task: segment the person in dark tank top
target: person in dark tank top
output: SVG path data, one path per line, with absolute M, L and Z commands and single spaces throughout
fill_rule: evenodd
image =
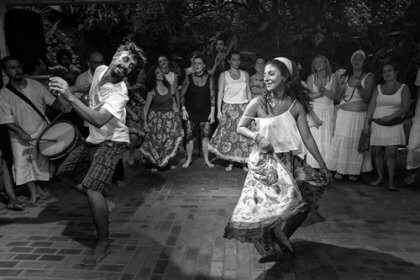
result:
M 146 77 L 147 97 L 143 112 L 144 128 L 146 132 L 145 138 L 142 146 L 140 150 L 143 154 L 153 165 L 152 171 L 156 171 L 160 168 L 167 166 L 170 160 L 176 156 L 179 147 L 182 142 L 184 134 L 177 104 L 174 104 L 174 100 L 172 97 L 170 84 L 166 79 L 159 67 L 152 67 L 148 72 Z M 169 164 L 172 170 L 176 167 L 174 163 Z
M 193 60 L 194 73 L 187 75 L 183 83 L 181 92 L 182 117 L 185 122 L 184 130 L 185 130 L 187 158 L 186 162 L 182 165 L 185 169 L 192 163 L 192 155 L 194 147 L 194 132 L 198 129 L 202 144 L 202 148 L 205 164 L 209 167 L 215 167 L 209 160 L 208 153 L 208 146 L 210 134 L 210 126 L 215 120 L 215 95 L 213 77 L 209 75 L 205 69 L 205 61 L 203 57 L 199 55 L 196 55 Z

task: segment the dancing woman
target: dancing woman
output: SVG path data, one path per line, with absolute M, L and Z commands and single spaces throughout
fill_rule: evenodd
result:
M 146 84 L 149 91 L 147 95 L 146 103 L 143 111 L 144 127 L 146 133 L 142 147 L 140 149 L 144 156 L 150 160 L 155 166 L 151 171 L 157 171 L 157 167 L 161 168 L 166 166 L 171 158 L 175 157 L 179 147 L 182 142 L 184 134 L 179 116 L 173 102 L 170 84 L 166 79 L 160 68 L 152 67 L 146 78 Z M 175 164 L 170 167 L 175 169 Z
M 209 160 L 208 155 L 208 146 L 210 134 L 210 125 L 215 121 L 215 99 L 213 77 L 209 75 L 205 69 L 204 57 L 197 55 L 193 59 L 193 73 L 186 76 L 181 91 L 182 115 L 185 122 L 185 135 L 187 143 L 186 147 L 187 153 L 187 159 L 182 168 L 187 168 L 191 164 L 194 145 L 194 132 L 198 129 L 200 133 L 202 144 L 202 150 L 205 163 L 208 167 L 215 167 Z
M 238 124 L 239 117 L 243 114 L 247 104 L 252 98 L 249 86 L 249 77 L 248 73 L 239 69 L 241 62 L 241 57 L 239 52 L 233 51 L 229 56 L 230 69 L 222 73 L 219 78 L 217 105 L 217 117 L 220 122 L 210 141 L 208 150 L 223 159 L 229 161 L 229 165 L 226 167 L 226 171 L 231 171 L 233 167 L 233 162 L 245 163 L 251 150 L 252 145 L 251 141 L 240 135 L 235 131 Z
M 331 176 L 310 132 L 307 121 L 307 113 L 309 109 L 309 95 L 301 83 L 294 65 L 288 58 L 278 57 L 271 61 L 265 66 L 264 79 L 267 89 L 262 96 L 254 99 L 250 102 L 241 118 L 237 129 L 239 134 L 247 138 L 254 140 L 255 144 L 248 161 L 249 171 L 246 178 L 240 199 L 226 228 L 224 237 L 252 243 L 262 256 L 260 262 L 275 261 L 282 257 L 284 253 L 293 251 L 289 238 L 300 225 L 306 220 L 305 225 L 323 220 L 317 212 L 317 201 L 323 193 L 323 187 L 329 183 Z M 301 157 L 303 150 L 303 143 L 317 160 L 321 168 L 319 173 L 308 166 Z M 257 131 L 253 132 L 248 127 L 253 119 L 257 124 Z

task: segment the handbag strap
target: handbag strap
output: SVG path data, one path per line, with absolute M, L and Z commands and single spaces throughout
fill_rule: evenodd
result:
M 18 90 L 8 83 L 6 86 L 6 88 L 7 88 L 16 95 L 24 101 L 29 105 L 30 105 L 33 110 L 37 113 L 38 113 L 41 118 L 48 124 L 49 124 L 49 121 L 47 117 L 43 114 L 41 112 L 32 102 L 31 100 L 24 95 Z

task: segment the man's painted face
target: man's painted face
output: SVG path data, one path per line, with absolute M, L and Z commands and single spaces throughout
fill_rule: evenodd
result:
M 111 65 L 112 69 L 112 72 L 111 72 L 114 77 L 123 78 L 127 76 L 137 65 L 137 61 L 132 54 L 128 51 L 122 51 L 114 55 L 113 61 Z
M 19 81 L 23 79 L 23 74 L 22 67 L 19 61 L 17 60 L 10 60 L 6 63 L 6 67 L 5 71 L 7 76 L 12 80 Z

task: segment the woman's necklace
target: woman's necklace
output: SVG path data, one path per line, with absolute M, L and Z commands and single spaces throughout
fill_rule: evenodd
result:
M 355 88 L 354 86 L 350 97 L 346 99 L 344 95 L 343 99 L 345 102 L 349 102 L 353 97 L 356 90 L 356 86 Z M 354 79 L 361 80 L 362 77 L 364 73 L 362 72 L 358 78 L 357 79 L 354 75 L 352 76 Z M 350 80 L 351 79 L 349 79 L 348 84 Z

